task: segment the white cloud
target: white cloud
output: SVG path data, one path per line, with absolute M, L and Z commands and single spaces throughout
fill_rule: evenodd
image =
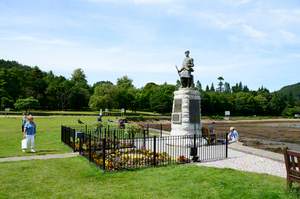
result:
M 223 0 L 224 2 L 231 5 L 238 6 L 250 3 L 251 2 L 253 1 L 251 0 Z
M 279 31 L 284 40 L 288 42 L 294 43 L 298 42 L 297 39 L 297 38 L 296 34 L 293 33 L 289 31 L 283 30 L 281 30 Z
M 167 4 L 175 2 L 175 0 L 132 0 L 130 1 L 136 4 Z
M 71 41 L 63 40 L 65 39 L 51 38 L 40 38 L 27 35 L 19 35 L 17 36 L 12 36 L 4 37 L 0 37 L 0 40 L 5 41 L 11 41 L 20 42 L 33 43 L 49 45 L 59 45 L 68 46 L 72 46 L 76 45 L 76 43 Z
M 85 0 L 85 1 L 97 3 L 106 3 L 123 4 L 128 4 L 145 5 L 165 5 L 173 3 L 177 1 L 178 0 L 121 0 L 123 1 L 117 0 Z
M 258 40 L 260 40 L 264 39 L 267 35 L 265 32 L 258 30 L 251 26 L 246 24 L 243 24 L 242 26 L 242 30 L 245 34 L 251 38 Z
M 298 8 L 296 9 L 271 9 L 267 10 L 267 12 L 272 18 L 274 23 L 286 26 L 292 24 L 300 24 L 300 9 Z

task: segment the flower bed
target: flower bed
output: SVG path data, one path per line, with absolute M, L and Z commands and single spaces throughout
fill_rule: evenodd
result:
M 125 169 L 123 168 L 130 169 L 143 167 L 147 167 L 149 165 L 164 165 L 168 163 L 173 160 L 168 154 L 164 152 L 162 153 L 156 153 L 155 157 L 153 152 L 148 150 L 134 149 L 130 149 L 126 150 L 108 150 L 106 151 L 105 160 L 105 170 L 107 170 L 111 171 Z M 99 166 L 103 167 L 103 153 L 100 151 L 95 151 L 92 155 L 93 161 Z

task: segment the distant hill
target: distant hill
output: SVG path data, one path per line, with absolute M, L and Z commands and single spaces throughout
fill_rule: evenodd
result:
M 288 95 L 286 96 L 290 95 L 291 92 L 292 94 L 295 98 L 295 99 L 300 100 L 300 82 L 298 83 L 286 86 L 280 89 L 278 92 L 284 95 Z

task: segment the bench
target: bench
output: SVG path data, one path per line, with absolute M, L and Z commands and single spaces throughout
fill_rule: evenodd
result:
M 289 150 L 287 149 L 289 148 L 286 148 L 282 151 L 284 152 L 284 156 L 286 168 L 287 174 L 287 187 L 289 190 L 292 186 L 292 183 L 295 182 L 300 183 L 300 152 Z

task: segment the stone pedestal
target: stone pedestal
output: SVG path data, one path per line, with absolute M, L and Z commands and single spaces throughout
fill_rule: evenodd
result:
M 201 112 L 200 99 L 201 99 L 198 91 L 193 88 L 180 88 L 179 90 L 174 92 L 173 108 L 171 122 L 171 134 L 172 136 L 181 135 L 186 135 L 201 134 Z

